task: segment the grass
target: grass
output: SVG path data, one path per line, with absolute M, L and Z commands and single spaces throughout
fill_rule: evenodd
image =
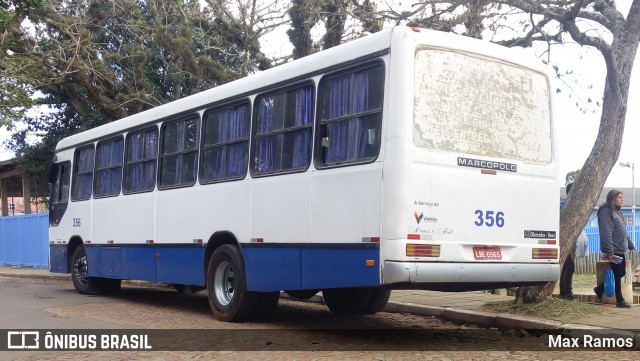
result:
M 605 309 L 593 304 L 574 301 L 569 301 L 556 298 L 552 298 L 547 301 L 539 304 L 522 304 L 516 305 L 511 301 L 505 301 L 491 302 L 487 303 L 482 306 L 483 310 L 495 313 L 505 313 L 528 316 L 546 319 L 553 319 L 560 318 L 564 320 L 570 320 L 579 318 L 590 315 L 602 313 Z
M 547 301 L 540 304 L 524 304 L 516 305 L 511 301 L 502 301 L 486 303 L 482 307 L 483 310 L 495 313 L 507 313 L 547 319 L 554 319 L 571 320 L 595 314 L 601 314 L 605 309 L 594 304 L 565 300 L 556 298 L 552 298 Z M 575 274 L 573 280 L 573 292 L 576 294 L 593 294 L 593 289 L 596 285 L 596 276 L 587 274 Z M 557 283 L 553 294 L 559 294 L 559 283 Z
M 482 307 L 483 310 L 495 313 L 507 313 L 549 319 L 571 320 L 596 314 L 601 314 L 607 309 L 599 305 L 575 301 L 569 301 L 557 298 L 552 298 L 542 304 L 524 304 L 516 305 L 511 301 L 502 301 L 486 303 Z M 572 286 L 574 294 L 593 294 L 593 289 L 596 285 L 596 275 L 586 274 L 574 274 Z M 553 294 L 559 294 L 559 283 L 557 283 Z M 640 288 L 634 288 L 634 294 L 640 293 Z

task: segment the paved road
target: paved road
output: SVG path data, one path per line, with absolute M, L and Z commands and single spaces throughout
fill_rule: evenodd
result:
M 301 360 L 332 359 L 463 359 L 488 360 L 549 359 L 584 359 L 584 352 L 528 351 L 532 343 L 538 346 L 548 340 L 545 336 L 532 336 L 513 331 L 506 332 L 490 331 L 468 326 L 457 326 L 435 318 L 405 314 L 381 313 L 371 316 L 337 316 L 330 313 L 324 305 L 281 300 L 277 312 L 267 320 L 238 324 L 218 322 L 211 315 L 205 294 L 182 295 L 169 288 L 136 286 L 124 288 L 120 294 L 112 296 L 85 296 L 77 294 L 68 281 L 7 278 L 0 278 L 0 329 L 130 329 L 162 330 L 195 329 L 191 331 L 176 331 L 178 336 L 189 341 L 213 340 L 213 346 L 188 348 L 194 343 L 184 342 L 178 349 L 192 351 L 116 352 L 0 352 L 0 360 L 24 359 L 28 360 L 83 359 L 93 360 L 132 359 L 202 360 L 217 358 L 228 360 L 296 359 Z M 637 354 L 626 352 L 612 352 L 609 356 L 599 351 L 598 358 L 633 359 Z

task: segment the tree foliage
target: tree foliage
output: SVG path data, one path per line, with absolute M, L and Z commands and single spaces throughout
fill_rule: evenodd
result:
M 292 0 L 288 12 L 290 19 L 290 27 L 287 34 L 293 47 L 293 58 L 297 59 L 307 55 L 339 45 L 348 40 L 363 36 L 366 33 L 373 33 L 381 30 L 383 25 L 383 19 L 377 10 L 376 1 L 366 0 L 337 0 L 315 1 Z M 315 41 L 313 39 L 313 29 L 322 29 L 323 36 Z
M 31 80 L 40 76 L 39 69 L 30 67 L 29 58 L 14 54 L 24 52 L 30 45 L 29 39 L 25 37 L 21 25 L 28 13 L 36 11 L 43 5 L 41 0 L 22 0 L 18 1 L 0 0 L 0 127 L 10 125 L 12 120 L 20 118 L 31 104 L 31 99 L 33 92 L 31 85 Z
M 1 0 L 3 19 L 10 18 L 11 22 L 0 22 L 7 36 L 3 38 L 0 71 L 3 82 L 0 102 L 0 120 L 6 124 L 23 123 L 24 128 L 16 132 L 8 145 L 16 152 L 18 165 L 35 173 L 31 177 L 46 179 L 46 169 L 51 161 L 55 144 L 65 136 L 119 119 L 227 82 L 271 66 L 260 50 L 258 37 L 278 25 L 275 3 L 258 5 L 252 1 L 207 0 L 206 4 L 196 0 L 114 0 L 108 2 L 97 0 Z M 36 113 L 24 111 L 38 105 Z

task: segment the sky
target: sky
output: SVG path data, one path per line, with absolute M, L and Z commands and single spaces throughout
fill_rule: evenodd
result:
M 571 93 L 562 82 L 556 80 L 556 86 L 560 87 L 561 93 L 555 95 L 556 105 L 556 129 L 558 136 L 556 144 L 560 160 L 560 176 L 563 181 L 567 173 L 581 168 L 589 154 L 595 142 L 600 122 L 601 108 L 592 105 L 587 113 L 582 113 L 576 105 L 577 96 Z M 636 57 L 634 68 L 631 78 L 624 134 L 618 162 L 629 163 L 640 166 L 640 101 L 640 59 Z M 585 91 L 579 104 L 583 106 L 587 104 L 585 99 L 591 97 L 594 101 L 601 100 L 604 88 L 605 68 L 601 55 L 593 50 L 579 59 L 575 56 L 557 56 L 551 59 L 553 63 L 562 66 L 569 66 L 574 72 L 573 76 L 581 80 L 585 85 L 592 84 L 592 88 Z M 605 184 L 606 187 L 632 188 L 632 169 L 615 164 Z M 635 186 L 640 187 L 640 179 L 636 179 Z
M 567 173 L 581 168 L 593 147 L 599 126 L 601 108 L 591 104 L 585 114 L 578 109 L 590 104 L 586 102 L 589 97 L 595 101 L 601 100 L 603 92 L 605 72 L 604 62 L 600 53 L 592 49 L 581 48 L 575 45 L 568 44 L 561 48 L 554 48 L 552 52 L 551 63 L 562 69 L 570 69 L 574 74 L 563 80 L 556 80 L 553 89 L 559 88 L 562 92 L 554 94 L 556 106 L 556 149 L 559 153 L 560 163 L 560 177 L 563 184 Z M 619 161 L 625 163 L 635 163 L 640 169 L 640 102 L 636 100 L 640 98 L 640 61 L 637 56 L 632 75 L 625 129 Z M 632 175 L 631 168 L 615 165 L 604 186 L 625 188 L 632 187 Z M 271 49 L 273 54 L 290 49 L 286 35 L 275 32 L 265 39 L 263 45 Z M 11 135 L 3 126 L 0 130 L 0 160 L 10 159 L 13 155 L 3 143 Z M 619 8 L 626 16 L 631 0 L 621 0 L 617 2 Z M 541 55 L 539 50 L 529 49 L 536 55 Z M 640 177 L 635 185 L 640 187 Z

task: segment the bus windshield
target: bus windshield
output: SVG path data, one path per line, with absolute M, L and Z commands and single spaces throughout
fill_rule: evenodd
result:
M 414 112 L 414 122 L 413 139 L 416 146 L 429 149 L 507 159 L 539 164 L 550 164 L 552 160 L 549 90 L 545 76 L 540 73 L 494 59 L 489 59 L 458 52 L 429 48 L 419 48 L 415 55 Z

